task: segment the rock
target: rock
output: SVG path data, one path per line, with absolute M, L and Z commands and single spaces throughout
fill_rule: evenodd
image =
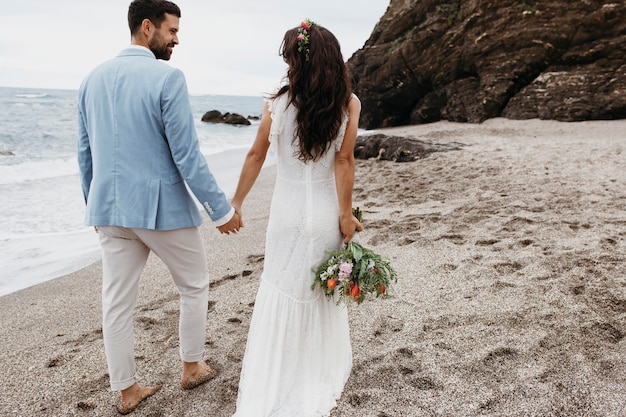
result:
M 248 119 L 241 115 L 234 113 L 226 113 L 224 116 L 224 123 L 230 124 L 241 125 L 251 125 L 251 123 Z
M 218 123 L 222 123 L 223 121 L 223 116 L 221 112 L 217 110 L 210 110 L 212 111 L 208 111 L 202 116 L 201 121 L 205 122 Z
M 239 114 L 235 113 L 228 113 L 223 114 L 217 110 L 213 110 L 207 112 L 202 116 L 201 121 L 205 122 L 216 123 L 223 123 L 237 125 L 251 125 L 251 122 L 243 116 Z
M 356 159 L 366 159 L 375 158 L 379 160 L 389 160 L 397 162 L 408 162 L 423 158 L 434 152 L 448 151 L 461 149 L 461 147 L 465 145 L 455 142 L 440 144 L 422 141 L 417 139 L 397 136 L 389 136 L 382 134 L 371 134 L 373 135 L 357 136 L 356 140 L 354 153 Z
M 539 2 L 521 2 L 517 0 L 391 0 L 389 7 L 362 48 L 347 61 L 355 82 L 355 91 L 362 103 L 360 126 L 365 129 L 432 122 L 439 120 L 478 123 L 493 117 L 520 119 L 536 118 L 566 121 L 626 118 L 626 2 L 620 1 L 578 0 L 546 0 Z
M 9 151 L 0 151 L 0 156 L 15 156 L 15 154 L 13 152 Z

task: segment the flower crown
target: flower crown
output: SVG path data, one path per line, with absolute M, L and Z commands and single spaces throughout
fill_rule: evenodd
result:
M 311 28 L 315 23 L 307 18 L 300 24 L 300 26 L 298 29 L 297 42 L 298 48 L 298 52 L 303 53 L 304 51 L 306 61 L 309 61 L 310 55 L 310 36 L 309 32 Z

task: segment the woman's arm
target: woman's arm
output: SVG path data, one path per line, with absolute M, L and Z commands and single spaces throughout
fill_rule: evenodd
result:
M 335 158 L 335 176 L 339 207 L 339 222 L 340 230 L 344 238 L 344 243 L 348 243 L 352 238 L 355 232 L 363 229 L 361 223 L 352 215 L 352 192 L 354 181 L 354 149 L 358 128 L 358 124 L 361 107 L 361 103 L 356 96 L 353 96 L 348 106 L 348 111 L 349 117 L 342 145 Z
M 263 110 L 262 116 L 255 140 L 246 157 L 242 169 L 236 190 L 231 203 L 237 213 L 241 214 L 241 207 L 245 198 L 254 184 L 262 168 L 270 145 L 269 138 L 269 134 L 272 121 L 267 103 Z

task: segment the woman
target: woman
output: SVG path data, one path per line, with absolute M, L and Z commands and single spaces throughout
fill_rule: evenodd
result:
M 286 32 L 281 47 L 281 54 L 288 65 L 287 84 L 267 101 L 255 141 L 246 157 L 232 205 L 240 213 L 244 199 L 253 185 L 271 146 L 277 152 L 277 176 L 268 224 L 264 267 L 252 317 L 240 380 L 236 417 L 327 416 L 336 404 L 351 370 L 352 356 L 346 308 L 326 298 L 320 289 L 311 290 L 315 268 L 325 260 L 326 252 L 336 250 L 351 240 L 356 230 L 362 230 L 362 226 L 352 214 L 352 190 L 354 178 L 354 149 L 361 103 L 352 92 L 350 78 L 336 38 L 330 31 L 306 19 L 301 25 Z

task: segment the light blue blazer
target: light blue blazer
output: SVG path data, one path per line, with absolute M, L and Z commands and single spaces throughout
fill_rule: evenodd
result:
M 154 54 L 146 48 L 130 46 L 115 58 L 99 66 L 88 75 L 79 89 L 78 112 L 78 161 L 83 193 L 87 205 L 85 226 L 103 226 L 107 225 L 158 230 L 169 230 L 201 225 L 203 218 L 185 183 L 200 202 L 212 220 L 225 223 L 233 212 L 231 205 L 217 184 L 199 148 L 185 79 L 182 72 L 155 58 Z

